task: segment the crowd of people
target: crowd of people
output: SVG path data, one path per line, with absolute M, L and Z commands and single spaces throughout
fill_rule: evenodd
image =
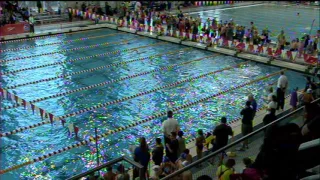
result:
M 260 151 L 254 161 L 250 157 L 243 158 L 243 163 L 245 167 L 242 172 L 236 172 L 234 168 L 236 164 L 235 159 L 229 158 L 225 160 L 228 155 L 223 151 L 217 163 L 214 159 L 208 160 L 212 164 L 218 163 L 218 167 L 215 175 L 218 179 L 229 180 L 258 180 L 262 179 L 271 180 L 294 180 L 298 177 L 304 177 L 311 174 L 305 172 L 305 167 L 319 164 L 309 164 L 301 158 L 298 151 L 300 144 L 320 137 L 320 108 L 318 103 L 310 103 L 320 95 L 316 91 L 320 86 L 309 77 L 306 77 L 306 86 L 299 98 L 297 90 L 295 87 L 291 94 L 290 104 L 293 110 L 300 106 L 305 106 L 305 111 L 303 125 L 301 128 L 296 124 L 291 122 L 284 125 L 276 123 L 267 127 L 264 131 L 264 139 Z M 158 180 L 178 170 L 187 166 L 194 161 L 190 153 L 190 149 L 186 148 L 186 140 L 178 122 L 175 118 L 172 111 L 167 111 L 167 119 L 162 124 L 163 138 L 156 138 L 154 143 L 155 147 L 151 150 L 145 138 L 141 136 L 139 146 L 134 149 L 133 154 L 133 159 L 144 167 L 143 173 L 149 179 Z M 226 117 L 222 117 L 219 125 L 216 126 L 212 132 L 204 133 L 202 129 L 198 129 L 194 143 L 196 150 L 196 158 L 201 159 L 204 153 L 214 152 L 224 147 L 228 144 L 229 138 L 234 136 L 232 127 L 228 125 Z M 277 120 L 276 111 L 282 112 L 284 109 L 285 93 L 288 92 L 288 80 L 283 71 L 278 79 L 276 93 L 271 86 L 268 90 L 268 93 L 265 98 L 267 104 L 266 108 L 267 112 L 263 119 L 264 126 Z M 253 120 L 256 114 L 258 105 L 253 95 L 250 94 L 244 108 L 240 113 L 242 115 L 241 126 L 242 137 L 253 132 Z M 193 180 L 193 174 L 189 169 L 173 179 L 189 180 Z M 111 172 L 113 168 L 109 167 L 108 172 L 104 177 L 105 180 L 115 180 L 117 175 Z M 248 137 L 237 151 L 247 151 L 249 147 Z M 139 172 L 134 168 L 133 173 L 134 180 L 139 176 Z M 127 177 L 120 167 L 119 173 L 124 180 Z M 203 180 L 212 179 L 205 175 L 196 179 Z M 152 160 L 151 174 L 148 168 Z M 197 169 L 203 166 L 198 164 Z
M 225 21 L 220 20 L 220 22 L 215 18 L 208 18 L 204 21 L 199 17 L 201 16 L 195 17 L 189 16 L 185 14 L 180 10 L 177 15 L 171 15 L 166 12 L 159 12 L 154 9 L 146 9 L 140 6 L 136 7 L 135 10 L 130 10 L 124 6 L 122 7 L 118 15 L 120 20 L 125 20 L 128 22 L 139 24 L 139 30 L 142 30 L 146 25 L 154 27 L 154 30 L 157 31 L 157 27 L 167 26 L 167 34 L 168 36 L 171 29 L 174 35 L 176 31 L 179 31 L 180 38 L 187 39 L 189 38 L 189 34 L 193 34 L 192 41 L 200 40 L 200 42 L 204 42 L 210 47 L 215 39 L 221 38 L 230 41 L 236 40 L 240 42 L 245 41 L 254 45 L 263 45 L 271 43 L 270 36 L 271 31 L 267 27 L 262 29 L 260 34 L 254 22 L 250 22 L 250 27 L 246 27 L 241 25 L 237 25 L 233 19 Z M 290 50 L 299 52 L 299 57 L 304 54 L 315 55 L 320 51 L 320 30 L 318 30 L 317 35 L 311 37 L 309 34 L 303 34 L 301 38 L 290 40 L 282 29 L 280 33 L 277 37 L 277 48 L 283 50 L 285 47 Z M 202 41 L 202 37 L 206 37 L 208 37 L 206 41 Z M 126 24 L 129 28 L 130 23 Z

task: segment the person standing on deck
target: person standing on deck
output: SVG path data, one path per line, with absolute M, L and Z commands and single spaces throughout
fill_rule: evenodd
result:
M 283 71 L 281 71 L 281 74 L 278 80 L 277 87 L 277 109 L 278 111 L 280 107 L 281 108 L 283 112 L 284 109 L 285 99 L 285 92 L 288 86 L 288 80 L 286 76 L 285 76 Z
M 32 14 L 30 14 L 29 20 L 30 28 L 30 32 L 33 33 L 34 33 L 34 18 Z
M 168 119 L 163 122 L 162 125 L 163 132 L 164 136 L 164 144 L 167 144 L 171 142 L 170 137 L 172 132 L 178 132 L 179 128 L 179 125 L 177 120 L 173 118 L 173 113 L 172 111 L 168 111 L 167 114 Z M 166 154 L 170 153 L 169 152 L 167 147 L 166 150 Z
M 256 114 L 257 108 L 257 104 L 256 100 L 255 100 L 253 95 L 251 93 L 248 97 L 248 101 L 250 101 L 253 111 L 254 111 L 253 114 L 252 118 L 254 118 Z
M 246 103 L 246 107 L 239 113 L 243 116 L 242 121 L 242 128 L 241 126 L 242 131 L 242 135 L 245 136 L 249 134 L 253 131 L 253 122 L 252 124 L 254 111 L 251 107 L 251 103 L 252 102 L 248 101 Z M 243 145 L 241 149 L 240 147 L 240 151 L 244 151 L 246 147 L 248 150 L 248 139 L 247 139 L 243 141 Z
M 156 138 L 156 146 L 152 152 L 152 160 L 153 160 L 155 165 L 159 165 L 160 166 L 162 162 L 164 153 L 164 148 L 161 141 L 161 138 Z

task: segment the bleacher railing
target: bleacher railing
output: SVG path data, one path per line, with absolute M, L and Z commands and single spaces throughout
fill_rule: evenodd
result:
M 105 171 L 104 169 L 111 166 L 113 169 L 117 169 L 113 167 L 117 165 L 122 165 L 127 168 L 126 169 L 128 172 L 128 169 L 138 169 L 140 178 L 141 180 L 144 176 L 143 171 L 142 172 L 143 167 L 142 165 L 127 157 L 124 156 L 117 158 L 110 161 L 97 167 L 83 173 L 79 174 L 67 179 L 68 180 L 78 180 L 82 178 L 87 177 L 90 175 L 101 176 L 104 174 L 99 171 Z M 131 176 L 130 179 L 132 179 Z
M 178 177 L 183 173 L 187 171 L 191 171 L 194 180 L 201 176 L 205 175 L 209 176 L 213 179 L 217 179 L 218 166 L 220 166 L 223 159 L 230 158 L 235 159 L 236 163 L 235 169 L 237 173 L 241 173 L 243 169 L 239 169 L 239 164 L 243 164 L 242 161 L 243 158 L 248 157 L 252 159 L 256 157 L 260 150 L 260 146 L 262 145 L 264 134 L 268 127 L 272 127 L 270 126 L 285 124 L 294 120 L 296 120 L 293 122 L 302 121 L 299 123 L 303 124 L 304 106 L 302 106 L 297 109 L 291 112 L 285 111 L 277 116 L 284 115 L 273 122 L 264 126 L 262 125 L 258 126 L 256 130 L 249 134 L 245 136 L 241 137 L 222 148 L 216 151 L 207 153 L 207 155 L 200 159 L 195 161 L 188 165 L 161 179 L 162 180 L 167 180 Z M 244 140 L 250 140 L 249 148 L 244 151 L 236 151 L 236 146 L 241 147 Z M 320 98 L 313 101 L 312 103 L 320 103 Z M 298 120 L 294 119 L 298 117 Z

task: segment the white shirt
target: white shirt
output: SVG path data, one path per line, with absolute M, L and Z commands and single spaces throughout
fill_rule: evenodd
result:
M 178 128 L 178 121 L 173 118 L 168 118 L 168 119 L 164 121 L 162 125 L 163 133 L 167 136 L 171 135 L 171 132 L 176 132 L 176 131 Z
M 285 75 L 281 75 L 278 80 L 277 87 L 280 88 L 287 88 L 288 84 L 288 80 L 286 76 Z
M 272 93 L 269 93 L 267 97 L 267 101 L 270 102 L 272 101 L 272 96 L 276 94 Z
M 277 107 L 277 103 L 273 101 L 271 101 L 268 105 L 268 109 L 276 109 Z
M 135 11 L 138 11 L 140 9 L 141 5 L 141 4 L 138 0 L 135 4 Z

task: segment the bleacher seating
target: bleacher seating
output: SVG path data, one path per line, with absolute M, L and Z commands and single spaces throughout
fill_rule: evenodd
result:
M 66 15 L 51 14 L 47 13 L 43 13 L 35 15 L 35 22 L 36 22 L 42 25 L 42 24 L 55 22 L 62 21 L 66 21 L 68 20 L 68 16 Z

